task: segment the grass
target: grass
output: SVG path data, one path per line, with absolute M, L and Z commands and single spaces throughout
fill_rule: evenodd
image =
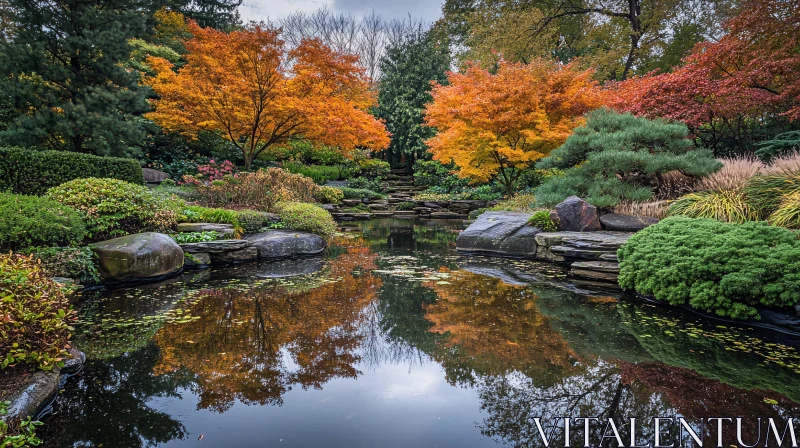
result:
M 760 219 L 758 211 L 750 205 L 741 192 L 726 190 L 724 191 L 705 191 L 689 194 L 677 200 L 669 207 L 668 214 L 672 216 L 684 216 L 694 218 L 709 218 L 724 222 L 737 223 L 739 224 Z

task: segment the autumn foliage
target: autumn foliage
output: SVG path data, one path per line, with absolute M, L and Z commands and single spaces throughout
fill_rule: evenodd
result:
M 155 111 L 145 115 L 167 131 L 177 131 L 193 138 L 201 130 L 213 131 L 227 138 L 242 151 L 247 170 L 255 158 L 264 151 L 300 137 L 339 148 L 346 154 L 356 147 L 383 149 L 388 145 L 388 136 L 383 124 L 366 111 L 376 102 L 364 74 L 357 64 L 357 57 L 334 52 L 317 39 L 306 39 L 292 51 L 286 51 L 278 30 L 257 25 L 229 33 L 199 26 L 191 21 L 188 29 L 194 37 L 186 42 L 186 64 L 176 73 L 168 60 L 148 57 L 148 64 L 157 74 L 146 80 L 160 97 L 154 103 Z
M 426 124 L 435 127 L 440 133 L 427 141 L 434 159 L 446 163 L 454 162 L 458 167 L 458 175 L 478 181 L 485 181 L 495 178 L 505 186 L 510 194 L 523 169 L 564 142 L 575 127 L 582 125 L 584 113 L 601 106 L 600 93 L 595 82 L 591 80 L 592 71 L 578 71 L 569 65 L 563 66 L 551 61 L 539 60 L 526 64 L 501 62 L 496 74 L 475 66 L 468 67 L 463 73 L 448 73 L 448 85 L 435 84 L 432 94 L 433 102 L 427 107 Z
M 759 122 L 766 117 L 776 116 L 791 120 L 800 119 L 800 0 L 750 0 L 745 4 L 740 15 L 727 23 L 728 33 L 717 42 L 703 42 L 697 45 L 689 56 L 684 60 L 685 64 L 669 73 L 659 74 L 654 73 L 615 84 L 611 88 L 610 105 L 617 109 L 649 117 L 661 117 L 683 121 L 695 132 L 702 132 L 706 146 L 715 147 L 721 137 L 727 134 L 739 139 L 751 137 L 741 134 L 744 121 Z

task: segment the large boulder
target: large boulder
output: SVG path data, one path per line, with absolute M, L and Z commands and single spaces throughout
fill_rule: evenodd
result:
M 576 196 L 570 196 L 560 203 L 555 208 L 551 213 L 551 218 L 561 231 L 573 231 L 580 232 L 601 230 L 602 228 L 599 218 L 599 214 L 596 207 Z
M 117 281 L 159 277 L 175 273 L 181 270 L 184 264 L 184 253 L 180 246 L 168 235 L 152 232 L 129 235 L 93 244 L 91 249 L 97 254 L 100 273 L 104 280 Z
M 485 253 L 494 255 L 529 258 L 535 257 L 537 245 L 535 239 L 535 235 L 540 233 L 540 229 L 527 225 L 532 214 L 509 212 L 487 212 L 480 215 L 477 220 L 466 229 L 460 233 L 457 239 L 457 250 L 464 252 Z
M 265 259 L 288 258 L 315 255 L 320 253 L 326 248 L 326 243 L 324 239 L 318 235 L 306 232 L 278 230 L 274 230 L 250 235 L 247 235 L 245 239 L 253 244 L 257 249 L 259 258 Z
M 638 217 L 620 214 L 610 213 L 612 214 L 606 214 L 600 217 L 600 222 L 604 229 L 612 231 L 635 232 L 643 229 L 660 221 L 656 218 L 644 217 Z
M 146 183 L 151 184 L 159 184 L 165 180 L 169 179 L 169 175 L 165 172 L 149 168 L 142 168 L 143 173 L 143 177 Z

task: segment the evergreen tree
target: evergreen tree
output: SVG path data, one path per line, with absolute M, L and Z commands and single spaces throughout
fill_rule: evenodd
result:
M 665 183 L 664 173 L 677 171 L 688 177 L 705 176 L 721 168 L 722 164 L 714 158 L 712 152 L 706 149 L 695 148 L 688 136 L 688 128 L 682 123 L 646 119 L 627 114 L 621 114 L 605 109 L 599 109 L 589 114 L 585 125 L 576 129 L 563 145 L 537 163 L 536 169 L 566 169 L 564 176 L 552 176 L 535 191 L 537 202 L 544 205 L 554 205 L 572 195 L 580 196 L 598 207 L 611 207 L 621 200 L 648 201 Z
M 9 0 L 14 28 L 11 38 L 0 42 L 0 77 L 3 81 L 2 89 L 10 98 L 15 113 L 7 128 L 0 133 L 2 143 L 24 146 L 48 146 L 56 149 L 116 156 L 134 154 L 145 135 L 144 120 L 138 116 L 148 110 L 147 97 L 149 90 L 139 85 L 139 73 L 126 68 L 131 50 L 128 40 L 144 33 L 146 17 L 135 0 Z
M 188 18 L 194 20 L 202 27 L 209 27 L 224 31 L 230 31 L 241 26 L 241 19 L 238 12 L 238 7 L 242 4 L 242 0 L 171 0 L 170 8 L 181 13 Z
M 382 76 L 379 87 L 378 106 L 375 112 L 378 117 L 385 120 L 387 128 L 392 135 L 390 146 L 387 150 L 387 160 L 396 165 L 403 159 L 406 163 L 406 167 L 410 169 L 415 159 L 425 158 L 427 147 L 425 140 L 433 136 L 435 130 L 422 124 L 426 104 L 432 100 L 430 92 L 432 88 L 431 80 L 444 85 L 447 81 L 446 73 L 450 63 L 448 47 L 435 41 L 428 32 L 418 29 L 413 31 L 404 39 L 388 48 L 381 62 Z

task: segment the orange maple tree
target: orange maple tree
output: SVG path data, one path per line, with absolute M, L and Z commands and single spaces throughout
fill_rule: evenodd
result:
M 476 66 L 469 66 L 464 73 L 448 73 L 448 85 L 435 84 L 432 92 L 433 102 L 427 107 L 425 122 L 439 131 L 437 135 L 427 141 L 434 159 L 446 163 L 456 163 L 460 177 L 467 177 L 477 181 L 487 181 L 495 178 L 505 186 L 508 193 L 513 194 L 513 184 L 530 164 L 562 144 L 575 128 L 583 124 L 585 113 L 602 105 L 601 93 L 590 71 L 580 71 L 569 65 L 564 66 L 553 61 L 541 59 L 528 64 L 501 62 L 496 74 Z
M 363 70 L 357 67 L 357 56 L 336 53 L 317 39 L 306 39 L 296 48 L 287 52 L 277 29 L 256 25 L 229 33 L 199 26 L 191 21 L 188 29 L 194 37 L 186 42 L 186 64 L 176 73 L 168 60 L 152 57 L 148 59 L 148 64 L 157 74 L 145 80 L 160 97 L 154 101 L 155 110 L 145 116 L 165 129 L 193 137 L 201 130 L 217 132 L 229 140 L 242 151 L 246 169 L 250 169 L 253 160 L 264 151 L 301 137 L 339 148 L 346 154 L 358 147 L 379 150 L 388 146 L 389 138 L 384 125 L 367 111 L 376 102 Z

